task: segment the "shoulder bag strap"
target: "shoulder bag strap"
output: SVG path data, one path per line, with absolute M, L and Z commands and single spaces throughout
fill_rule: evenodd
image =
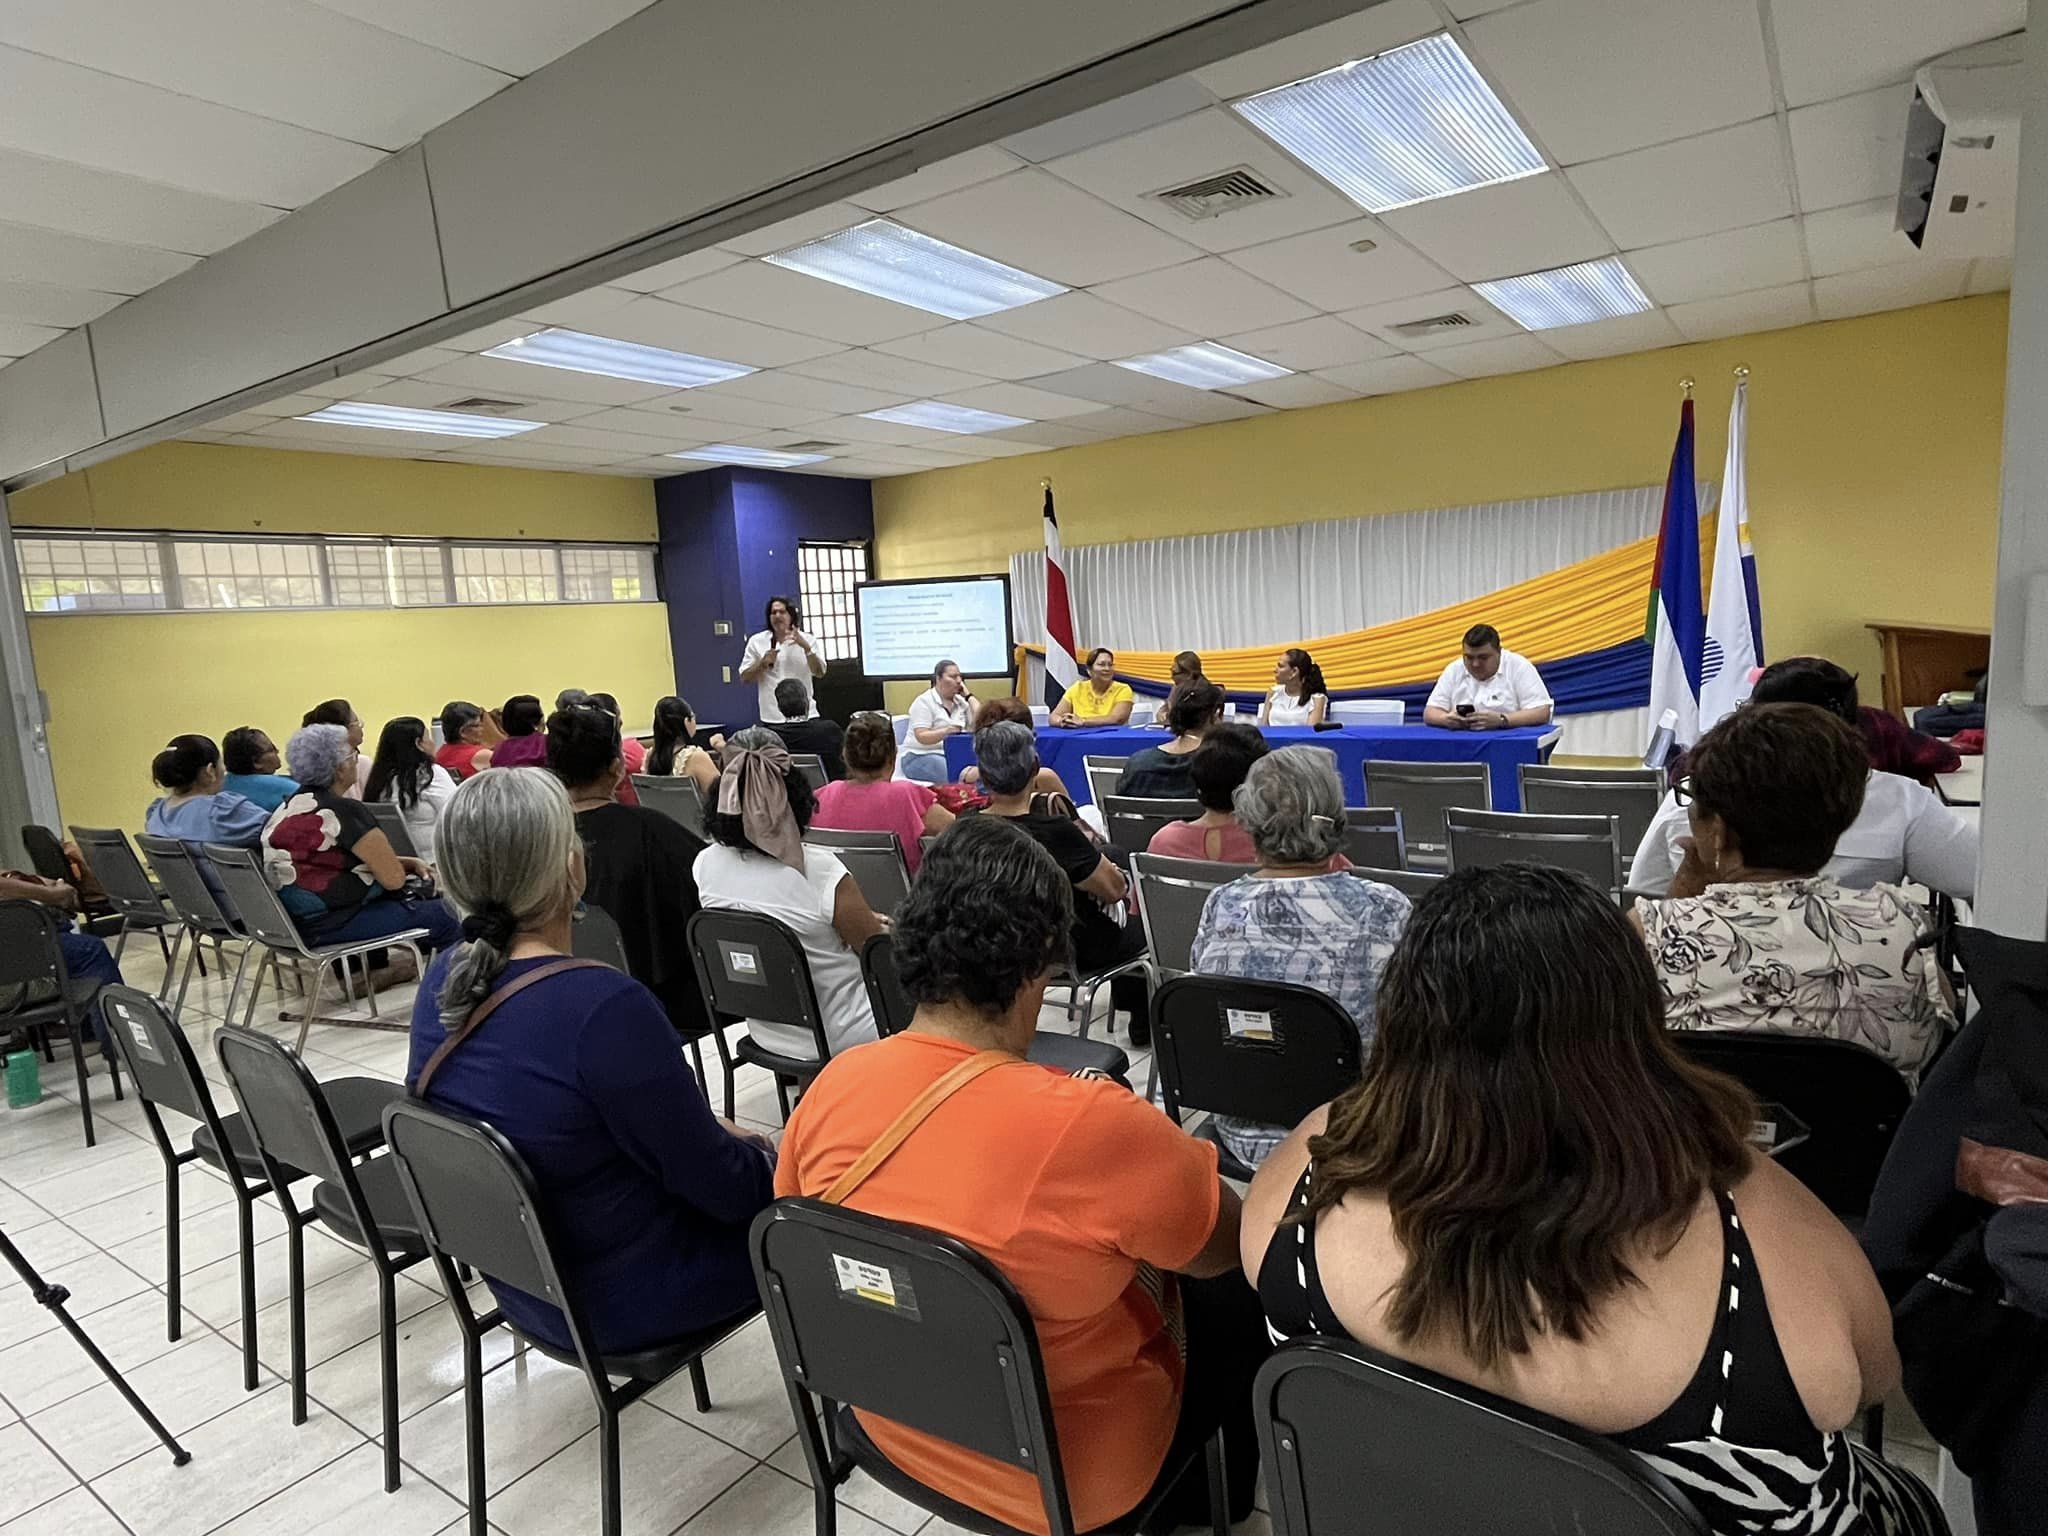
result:
M 1006 1051 L 983 1051 L 967 1059 L 930 1084 L 826 1190 L 820 1199 L 827 1205 L 840 1205 L 945 1101 L 987 1071 L 1022 1059 Z
M 526 988 L 559 974 L 574 970 L 594 968 L 612 969 L 594 958 L 561 958 L 538 967 L 494 991 L 475 1007 L 457 1028 L 449 1033 L 423 1066 L 412 1088 L 412 1097 L 423 1100 L 430 1080 L 441 1065 L 458 1047 L 478 1030 L 496 1008 Z

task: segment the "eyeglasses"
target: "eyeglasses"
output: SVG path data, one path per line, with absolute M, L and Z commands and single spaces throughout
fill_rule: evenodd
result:
M 1688 776 L 1675 782 L 1670 788 L 1675 803 L 1682 807 L 1691 805 L 1695 799 L 1691 778 Z

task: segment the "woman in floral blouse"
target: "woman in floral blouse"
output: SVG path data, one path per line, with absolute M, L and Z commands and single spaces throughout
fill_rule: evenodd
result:
M 1849 890 L 1819 872 L 1861 809 L 1869 758 L 1857 731 L 1824 709 L 1804 704 L 1753 704 L 1737 711 L 1699 741 L 1677 793 L 1688 809 L 1691 834 L 1668 898 L 1640 901 L 1632 914 L 1648 942 L 1663 990 L 1669 1027 L 1823 1035 L 1862 1045 L 1883 1056 L 1913 1083 L 1954 1021 L 1932 950 L 1916 944 L 1930 926 L 1925 913 L 1895 885 Z

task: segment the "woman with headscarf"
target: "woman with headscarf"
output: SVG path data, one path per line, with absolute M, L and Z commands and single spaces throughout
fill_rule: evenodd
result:
M 835 853 L 802 840 L 816 805 L 813 793 L 779 737 L 761 726 L 738 732 L 727 746 L 717 796 L 705 819 L 711 846 L 698 856 L 693 871 L 702 908 L 756 912 L 784 922 L 802 942 L 832 1053 L 876 1038 L 875 1022 L 860 972 L 859 951 L 884 927 Z M 817 1046 L 808 1031 L 764 1021 L 746 1021 L 755 1043 L 780 1055 L 814 1057 Z

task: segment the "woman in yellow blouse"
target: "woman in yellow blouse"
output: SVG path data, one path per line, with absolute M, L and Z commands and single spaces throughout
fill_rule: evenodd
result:
M 1051 712 L 1050 724 L 1057 727 L 1092 728 L 1123 726 L 1130 721 L 1136 697 L 1131 687 L 1115 679 L 1114 653 L 1106 647 L 1097 647 L 1089 653 L 1087 675 L 1071 686 Z

